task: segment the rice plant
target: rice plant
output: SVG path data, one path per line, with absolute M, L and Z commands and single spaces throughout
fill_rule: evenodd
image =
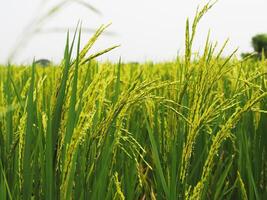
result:
M 267 136 L 267 92 L 266 88 L 267 80 L 266 61 L 245 60 L 241 61 L 234 57 L 235 52 L 227 57 L 221 57 L 227 41 L 221 48 L 211 42 L 208 34 L 203 53 L 193 57 L 192 48 L 198 22 L 214 4 L 208 4 L 198 10 L 192 24 L 187 19 L 185 56 L 169 62 L 159 63 L 129 64 L 119 60 L 117 64 L 107 63 L 98 63 L 95 58 L 118 47 L 114 46 L 92 55 L 87 53 L 107 26 L 101 26 L 81 50 L 80 43 L 81 31 L 77 28 L 72 40 L 67 36 L 64 57 L 60 65 L 44 68 L 37 66 L 0 66 L 0 199 L 204 199 L 267 199 L 267 162 L 266 158 Z

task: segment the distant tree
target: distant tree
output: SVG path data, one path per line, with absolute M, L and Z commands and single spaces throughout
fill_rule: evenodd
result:
M 261 58 L 262 53 L 264 53 L 265 58 L 267 54 L 267 34 L 257 34 L 259 35 L 255 35 L 252 39 L 252 45 L 254 49 L 254 51 L 258 53 L 259 58 Z
M 267 34 L 257 34 L 259 35 L 254 35 L 256 36 L 252 37 L 252 45 L 254 49 L 254 51 L 259 53 L 260 54 L 263 52 L 261 51 L 267 52 Z
M 252 46 L 254 50 L 254 52 L 250 53 L 242 53 L 241 56 L 242 58 L 249 57 L 255 59 L 261 59 L 263 54 L 265 58 L 266 56 L 267 58 L 267 34 L 258 34 L 254 36 L 253 35 L 251 42 Z
M 52 63 L 50 60 L 46 59 L 40 59 L 36 61 L 35 60 L 35 64 L 41 66 L 42 67 L 46 67 L 51 65 Z

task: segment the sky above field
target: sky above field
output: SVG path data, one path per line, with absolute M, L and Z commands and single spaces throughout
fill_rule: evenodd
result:
M 90 31 L 85 31 L 82 36 L 82 45 L 92 36 L 92 31 L 102 24 L 113 23 L 108 29 L 107 34 L 103 35 L 92 50 L 94 52 L 113 45 L 120 44 L 119 48 L 102 57 L 100 60 L 107 60 L 118 61 L 120 56 L 125 61 L 143 61 L 147 60 L 160 61 L 164 61 L 174 59 L 178 53 L 183 55 L 184 43 L 185 21 L 187 17 L 192 20 L 198 5 L 203 5 L 207 1 L 186 0 L 84 0 L 99 10 L 102 14 L 97 14 L 80 4 L 74 3 L 70 3 L 65 6 L 57 13 L 44 21 L 38 34 L 30 35 L 31 27 L 31 22 L 44 14 L 53 6 L 62 1 L 56 0 L 9 0 L 0 2 L 0 63 L 6 63 L 11 56 L 13 62 L 22 63 L 31 62 L 34 58 L 47 58 L 57 62 L 62 58 L 66 36 L 66 32 L 64 28 L 74 28 L 79 19 L 83 21 L 83 28 Z M 267 33 L 267 0 L 220 0 L 209 12 L 203 19 L 199 25 L 194 47 L 195 52 L 203 48 L 208 31 L 211 30 L 211 40 L 222 45 L 227 38 L 231 39 L 225 51 L 224 55 L 227 55 L 237 48 L 239 48 L 239 53 L 243 52 L 252 51 L 250 40 L 252 36 L 258 33 Z

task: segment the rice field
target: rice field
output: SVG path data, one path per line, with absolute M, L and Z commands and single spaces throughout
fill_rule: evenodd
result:
M 52 66 L 44 68 L 34 64 L 30 66 L 16 66 L 12 65 L 0 67 L 0 199 L 115 199 L 182 199 L 222 200 L 243 199 L 256 200 L 267 199 L 267 67 L 267 61 L 263 59 L 259 61 L 248 59 L 240 60 L 235 57 L 235 52 L 227 57 L 221 56 L 227 43 L 219 47 L 207 38 L 203 53 L 192 56 L 192 46 L 196 31 L 197 23 L 210 7 L 206 6 L 197 13 L 192 25 L 187 21 L 185 55 L 169 62 L 159 63 L 125 63 L 120 60 L 116 63 L 99 63 L 93 59 L 117 47 L 115 46 L 88 56 L 88 52 L 106 27 L 102 25 L 84 47 L 80 47 L 80 32 L 76 31 L 75 37 L 67 36 L 64 58 L 59 66 Z

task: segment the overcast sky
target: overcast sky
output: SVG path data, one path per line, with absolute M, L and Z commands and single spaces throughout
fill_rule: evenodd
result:
M 72 3 L 66 6 L 54 16 L 44 23 L 43 28 L 44 32 L 31 37 L 27 44 L 14 55 L 13 62 L 22 63 L 29 62 L 35 57 L 36 59 L 43 58 L 51 59 L 57 62 L 62 58 L 66 34 L 63 32 L 48 32 L 54 28 L 75 27 L 79 19 L 83 21 L 83 28 L 94 29 L 103 24 L 112 23 L 108 30 L 114 34 L 110 35 L 104 35 L 97 43 L 93 51 L 99 50 L 106 47 L 116 44 L 121 44 L 120 48 L 113 51 L 102 57 L 101 60 L 108 60 L 117 61 L 121 55 L 123 61 L 142 61 L 146 60 L 161 61 L 174 59 L 178 51 L 182 54 L 184 43 L 184 39 L 185 21 L 188 16 L 192 20 L 198 4 L 202 5 L 207 1 L 189 0 L 84 0 L 99 10 L 103 14 L 99 15 L 78 4 Z M 229 54 L 238 46 L 239 52 L 252 51 L 250 41 L 252 36 L 258 33 L 267 33 L 267 0 L 220 0 L 213 9 L 204 17 L 199 26 L 194 48 L 196 52 L 203 47 L 208 30 L 210 29 L 212 41 L 217 41 L 220 45 L 229 37 L 230 42 L 226 50 L 225 55 Z M 0 5 L 0 63 L 6 63 L 9 56 L 13 51 L 23 34 L 23 30 L 36 16 L 40 16 L 48 10 L 52 6 L 61 1 L 58 0 L 1 0 Z M 83 45 L 92 33 L 84 33 L 82 37 Z

